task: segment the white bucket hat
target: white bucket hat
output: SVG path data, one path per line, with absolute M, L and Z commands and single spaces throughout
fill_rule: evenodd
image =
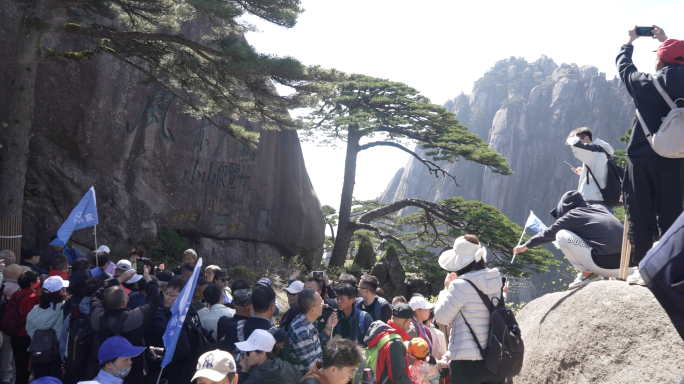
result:
M 483 259 L 486 259 L 487 252 L 486 248 L 480 245 L 471 243 L 462 236 L 456 239 L 453 248 L 442 253 L 439 258 L 438 263 L 445 270 L 454 272 L 463 268 L 474 261 L 478 262 Z

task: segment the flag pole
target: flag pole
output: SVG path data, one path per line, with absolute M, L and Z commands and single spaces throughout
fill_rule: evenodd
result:
M 162 367 L 160 371 L 160 373 L 156 384 L 159 384 L 161 377 L 161 376 L 163 372 L 164 367 Z
M 517 246 L 519 246 L 522 240 L 525 233 L 526 227 L 522 229 L 524 230 L 523 231 L 520 238 Z M 514 261 L 516 256 L 516 254 L 514 254 L 511 261 L 511 265 Z
M 97 242 L 97 236 L 96 231 L 97 225 L 95 225 L 94 228 L 94 236 L 95 250 L 96 266 L 97 268 L 99 266 L 99 262 L 97 254 L 98 253 L 97 251 L 98 247 Z

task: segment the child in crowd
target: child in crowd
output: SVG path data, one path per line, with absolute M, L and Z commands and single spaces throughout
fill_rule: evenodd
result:
M 428 361 L 430 358 L 429 353 L 430 351 L 429 346 L 425 340 L 420 338 L 412 338 L 411 340 L 405 341 L 405 343 L 409 356 L 415 359 L 409 370 L 410 372 L 410 377 L 413 384 L 439 384 L 440 380 L 440 375 L 438 367 L 435 363 Z

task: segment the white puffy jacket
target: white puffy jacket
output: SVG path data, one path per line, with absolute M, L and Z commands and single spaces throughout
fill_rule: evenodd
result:
M 483 360 L 479 350 L 464 320 L 464 316 L 474 331 L 482 347 L 486 349 L 490 322 L 490 313 L 480 297 L 474 289 L 465 279 L 471 281 L 485 294 L 491 298 L 500 297 L 502 285 L 501 275 L 496 268 L 470 272 L 460 276 L 451 283 L 448 289 L 440 292 L 435 308 L 435 320 L 442 324 L 451 324 L 449 347 L 450 356 L 451 360 Z
M 596 177 L 601 188 L 605 188 L 606 183 L 608 158 L 599 148 L 605 150 L 608 154 L 613 155 L 614 151 L 611 145 L 600 139 L 595 139 L 592 144 L 588 144 L 582 143 L 578 137 L 569 137 L 566 142 L 572 147 L 573 155 L 583 163 L 583 169 L 580 175 L 579 181 L 578 190 L 586 200 L 604 201 L 603 197 L 597 184 L 588 172 L 587 167 L 591 169 L 592 174 Z

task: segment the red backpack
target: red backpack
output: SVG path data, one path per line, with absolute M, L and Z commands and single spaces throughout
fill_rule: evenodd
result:
M 25 326 L 26 322 L 26 314 L 20 309 L 19 302 L 26 297 L 34 292 L 28 291 L 18 297 L 19 291 L 13 294 L 5 307 L 3 312 L 0 315 L 2 319 L 0 322 L 0 330 L 10 336 L 17 336 Z

